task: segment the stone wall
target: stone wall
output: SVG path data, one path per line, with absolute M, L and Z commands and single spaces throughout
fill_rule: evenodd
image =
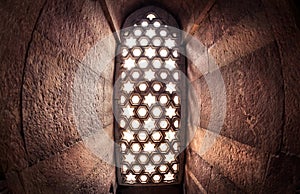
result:
M 299 90 L 298 90 L 300 70 L 299 61 L 299 26 L 297 26 L 294 1 L 245 1 L 231 0 L 229 1 L 216 1 L 205 20 L 201 24 L 195 36 L 205 45 L 207 55 L 203 55 L 203 60 L 209 62 L 206 70 L 200 72 L 196 64 L 189 64 L 188 74 L 191 79 L 191 83 L 196 92 L 200 109 L 200 123 L 197 127 L 195 135 L 187 151 L 186 183 L 188 193 L 294 193 L 299 190 L 300 185 L 299 172 L 300 168 L 299 136 Z M 226 91 L 226 115 L 221 131 L 216 133 L 213 128 L 209 128 L 209 123 L 214 121 L 211 116 L 212 110 L 212 100 L 207 81 L 216 77 L 219 70 L 222 74 Z M 203 146 L 210 144 L 210 148 L 203 151 Z M 213 142 L 209 142 L 209 137 L 214 137 Z
M 159 5 L 174 15 L 186 32 L 192 26 L 207 3 L 207 0 L 159 1 L 116 0 L 106 1 L 79 0 L 55 1 L 38 0 L 12 1 L 0 1 L 0 38 L 1 78 L 0 91 L 1 96 L 0 129 L 0 190 L 9 190 L 13 193 L 107 193 L 112 192 L 115 182 L 114 167 L 101 160 L 85 140 L 91 131 L 79 133 L 74 114 L 74 97 L 76 73 L 82 69 L 96 78 L 87 81 L 100 83 L 91 89 L 97 91 L 90 108 L 95 108 L 96 115 L 109 138 L 113 139 L 112 93 L 113 87 L 113 60 L 102 73 L 94 75 L 95 71 L 85 59 L 86 54 L 101 40 L 111 34 L 112 26 L 118 30 L 126 16 L 136 9 L 149 4 Z M 273 1 L 261 0 L 246 1 L 232 0 L 225 1 L 217 0 L 209 11 L 207 16 L 200 24 L 195 36 L 203 45 L 204 50 L 188 53 L 192 56 L 201 52 L 200 65 L 189 62 L 188 75 L 192 86 L 195 90 L 197 103 L 200 107 L 200 123 L 194 127 L 194 136 L 186 152 L 186 172 L 185 179 L 187 193 L 293 193 L 300 188 L 299 173 L 300 140 L 299 87 L 300 68 L 299 63 L 299 22 L 297 8 L 292 0 L 277 0 Z M 227 101 L 216 102 L 226 106 L 225 120 L 219 133 L 209 124 L 215 119 L 211 117 L 211 112 L 218 113 L 219 109 L 212 106 L 212 95 L 206 80 L 214 80 L 220 71 L 224 81 Z M 105 151 L 107 158 L 113 158 L 113 145 L 100 142 L 101 151 Z M 85 96 L 87 90 L 80 88 L 78 95 Z M 80 121 L 90 123 L 84 115 Z M 194 46 L 189 42 L 187 46 L 187 51 Z M 115 48 L 115 42 L 110 42 L 110 47 Z M 209 136 L 214 141 L 206 141 Z M 106 12 L 112 14 L 108 18 Z M 210 149 L 202 149 L 207 145 Z
M 112 190 L 115 178 L 114 167 L 99 159 L 92 150 L 88 149 L 86 143 L 78 132 L 73 112 L 74 104 L 74 81 L 77 70 L 90 67 L 85 62 L 84 58 L 87 52 L 100 40 L 111 34 L 111 31 L 98 1 L 89 1 L 74 0 L 67 1 L 1 1 L 1 72 L 1 141 L 0 145 L 1 173 L 5 174 L 6 183 L 0 185 L 7 184 L 9 189 L 12 193 L 84 193 L 88 192 L 103 193 L 108 193 Z M 102 121 L 103 127 L 112 140 L 112 93 L 113 61 L 103 74 L 96 76 L 100 81 L 99 94 L 94 101 L 102 104 L 97 110 Z M 113 144 L 107 146 L 111 159 L 113 156 Z M 113 41 L 111 47 L 116 47 Z

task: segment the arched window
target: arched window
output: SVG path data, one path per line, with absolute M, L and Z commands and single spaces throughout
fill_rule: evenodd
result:
M 182 37 L 176 20 L 167 12 L 157 7 L 149 6 L 138 10 L 131 14 L 124 22 L 120 35 L 121 42 L 118 46 L 115 66 L 114 91 L 115 133 L 115 139 L 118 145 L 115 149 L 116 156 L 118 185 L 139 186 L 181 184 L 183 180 L 184 164 L 184 156 L 183 152 L 185 140 L 185 131 L 186 85 L 185 81 L 182 77 L 186 72 L 185 58 L 181 53 L 185 52 L 181 45 Z

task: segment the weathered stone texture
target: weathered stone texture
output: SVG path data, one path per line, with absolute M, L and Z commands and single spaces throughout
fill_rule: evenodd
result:
M 282 79 L 278 54 L 275 43 L 267 46 L 267 47 L 260 49 L 253 53 L 244 57 L 229 65 L 220 69 L 224 82 L 226 90 L 226 99 L 227 103 L 226 110 L 226 115 L 223 127 L 220 134 L 251 146 L 259 148 L 266 152 L 274 152 L 278 150 L 280 145 L 281 132 L 283 123 L 282 119 L 283 109 L 283 94 Z M 214 71 L 202 77 L 192 84 L 196 89 L 201 106 L 200 123 L 201 127 L 207 129 L 209 122 L 213 122 L 211 119 L 212 104 L 211 93 L 205 80 L 215 80 L 217 75 Z
M 99 163 L 99 165 L 98 163 L 89 175 L 86 180 L 84 180 L 80 186 L 76 190 L 76 192 L 83 193 L 97 193 L 102 194 L 113 193 L 114 188 L 116 187 L 115 184 L 115 176 L 114 167 L 107 164 L 103 162 Z
M 261 185 L 263 180 L 267 162 L 268 158 L 268 154 L 261 153 L 257 150 L 251 147 L 232 140 L 215 134 L 206 130 L 198 129 L 195 135 L 196 140 L 195 144 L 191 143 L 191 149 L 198 153 L 203 160 L 219 170 L 222 174 L 230 180 L 239 188 L 243 190 L 248 192 L 252 191 L 259 189 Z
M 221 192 L 225 194 L 236 194 L 240 193 L 241 194 L 246 192 L 244 191 L 243 191 L 237 187 L 235 185 L 233 182 L 219 172 L 214 168 L 213 167 L 211 174 L 208 191 L 208 193 L 219 193 Z
M 0 157 L 0 163 L 5 173 L 14 170 L 21 170 L 27 166 L 27 160 L 26 151 L 24 147 L 24 141 L 22 137 L 21 121 L 20 98 L 21 93 L 22 77 L 27 46 L 30 40 L 31 34 L 36 20 L 43 3 L 44 2 L 39 0 L 34 2 L 35 6 L 31 6 L 33 2 L 29 1 L 24 1 L 21 3 L 18 1 L 0 1 L 0 43 L 1 41 L 0 50 L 0 58 L 1 62 L 0 69 L 0 96 L 1 100 L 0 109 Z
M 261 0 L 245 1 L 241 0 L 228 0 L 226 1 L 217 1 L 217 5 L 219 5 L 219 10 L 223 16 L 222 20 L 223 19 L 222 23 L 223 27 L 222 27 L 224 31 L 231 31 L 231 29 L 230 28 L 238 24 L 242 20 L 246 17 L 251 16 L 255 17 L 255 14 L 264 10 L 264 8 L 261 2 Z
M 29 50 L 28 62 L 25 70 L 23 103 L 24 131 L 27 149 L 30 161 L 31 164 L 46 158 L 51 155 L 55 154 L 69 146 L 75 142 L 80 138 L 76 130 L 72 116 L 72 108 L 71 104 L 72 100 L 71 96 L 73 77 L 78 65 L 77 61 L 61 52 L 59 48 L 55 46 L 49 41 L 41 36 L 39 33 L 35 33 L 30 51 Z
M 266 46 L 270 43 L 274 41 L 274 39 L 271 28 L 265 15 L 265 12 L 257 12 L 254 17 L 250 15 L 244 18 L 236 25 L 229 28 L 230 30 L 223 34 L 223 36 L 218 39 L 218 41 L 209 48 L 208 52 L 212 57 L 210 63 L 214 63 L 220 67 L 230 64 L 236 60 L 242 57 L 252 53 L 261 48 Z M 212 66 L 210 66 L 210 73 L 216 69 Z
M 262 189 L 262 193 L 295 193 L 299 192 L 300 178 L 300 159 L 294 156 L 288 156 L 284 154 L 281 154 L 277 155 L 273 155 L 271 156 L 269 165 L 268 169 L 266 173 L 266 180 Z
M 197 180 L 205 190 L 208 190 L 209 180 L 210 182 L 211 170 L 211 166 L 206 162 L 194 151 L 190 149 L 189 148 L 186 152 L 187 154 L 186 162 L 187 160 L 186 166 L 187 170 L 187 174 L 192 173 L 193 173 Z
M 5 178 L 6 178 L 9 192 L 14 193 L 25 193 L 25 189 L 23 183 L 23 181 L 20 175 L 20 172 L 13 171 L 9 171 L 11 172 L 6 173 Z
M 194 176 L 192 179 L 192 175 L 189 173 L 187 173 L 185 177 L 186 183 L 186 188 L 185 192 L 188 194 L 205 194 L 207 193 L 205 189 L 200 186 L 200 185 L 196 183 L 197 180 Z
M 82 188 L 85 182 L 96 184 L 94 183 L 99 180 L 98 184 L 102 186 L 102 190 L 106 192 L 99 192 L 102 191 L 98 189 L 99 193 L 108 193 L 110 187 L 111 181 L 114 175 L 113 167 L 110 167 L 106 164 L 101 161 L 87 149 L 82 143 L 78 143 L 73 146 L 64 152 L 48 159 L 38 163 L 23 171 L 21 175 L 24 181 L 25 188 L 27 193 L 78 193 Z M 100 180 L 94 177 L 95 170 L 99 172 L 99 176 L 103 177 L 106 176 L 105 179 Z
M 104 69 L 96 68 L 85 58 L 90 49 L 110 34 L 110 28 L 101 7 L 99 1 L 70 0 L 46 1 L 4 1 L 0 1 L 0 61 L 0 94 L 1 98 L 0 111 L 0 169 L 6 180 L 1 176 L 0 188 L 7 185 L 12 193 L 109 193 L 115 180 L 114 168 L 103 161 L 113 162 L 113 116 L 112 103 L 114 63 L 113 58 Z M 200 106 L 200 121 L 198 125 L 191 125 L 196 132 L 187 155 L 186 177 L 187 193 L 292 193 L 299 192 L 300 117 L 299 66 L 300 57 L 299 19 L 295 18 L 296 14 L 295 2 L 287 0 L 261 1 L 226 0 L 216 2 L 201 24 L 196 37 L 203 45 L 202 49 L 191 52 L 194 48 L 191 42 L 187 47 L 189 57 L 200 60 L 188 66 L 188 75 L 195 90 L 197 103 L 189 103 L 190 107 L 198 110 L 197 102 Z M 212 107 L 212 93 L 208 90 L 207 80 L 216 81 L 216 68 L 220 68 L 225 83 L 227 106 L 225 121 L 219 137 L 214 129 L 214 125 L 210 128 L 208 123 L 216 121 L 211 117 Z M 208 0 L 156 1 L 152 4 L 165 8 L 181 23 L 184 30 L 190 29 Z M 117 31 L 127 15 L 141 6 L 148 5 L 147 1 L 128 0 L 124 1 L 106 1 Z M 116 46 L 114 40 L 109 40 L 103 44 L 107 46 L 94 62 L 109 56 Z M 74 88 L 74 82 L 79 68 L 84 73 L 81 81 L 89 86 Z M 77 118 L 73 108 L 84 108 Z M 74 100 L 82 96 L 86 97 L 74 105 Z M 224 101 L 217 101 L 218 105 L 223 105 Z M 98 140 L 104 135 L 105 141 Z M 79 119 L 81 126 L 75 124 Z M 37 30 L 33 28 L 37 21 Z M 25 54 L 29 51 L 27 60 Z
M 48 1 L 46 5 L 45 10 L 42 14 L 37 29 L 39 32 L 61 48 L 63 50 L 78 60 L 82 60 L 89 49 L 97 43 L 102 38 L 109 35 L 110 29 L 104 16 L 99 2 L 95 1 L 71 0 L 64 1 L 60 0 L 58 1 Z
M 299 54 L 300 50 L 300 45 L 299 26 L 296 25 L 296 15 L 297 11 L 295 11 L 296 7 L 292 1 L 263 1 L 265 6 L 269 10 L 267 13 L 268 17 L 273 29 L 274 35 L 277 41 L 278 47 L 280 54 L 282 66 L 282 71 L 284 83 L 285 107 L 284 115 L 285 123 L 284 128 L 283 147 L 284 151 L 299 155 L 300 153 L 300 140 L 299 142 L 300 132 L 299 128 L 300 124 L 300 93 L 298 88 L 300 84 L 300 64 L 299 66 L 300 56 Z
M 190 82 L 192 82 L 196 80 L 202 76 L 203 75 L 207 74 L 209 70 L 209 65 L 208 60 L 209 62 L 208 55 L 208 51 L 205 45 L 201 42 L 195 37 L 194 38 L 190 40 L 186 46 L 186 55 L 188 62 L 187 71 L 187 75 Z
M 154 1 L 153 4 L 162 7 L 166 8 L 166 10 L 170 11 L 182 26 L 184 31 L 188 31 L 197 18 L 198 15 L 200 14 L 207 2 L 207 0 L 196 0 L 176 1 L 164 0 L 162 1 Z M 141 1 L 133 0 L 127 0 L 121 2 L 117 0 L 112 0 L 110 1 L 106 1 L 108 9 L 111 12 L 113 21 L 116 29 L 119 30 L 121 27 L 122 23 L 128 15 L 137 9 L 141 7 L 149 5 L 149 3 Z

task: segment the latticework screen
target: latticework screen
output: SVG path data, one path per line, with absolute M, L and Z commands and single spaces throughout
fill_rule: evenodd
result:
M 145 9 L 140 10 L 129 16 L 124 25 L 120 35 L 121 39 L 121 43 L 118 48 L 119 55 L 117 56 L 115 74 L 114 108 L 115 114 L 115 139 L 119 146 L 116 147 L 116 159 L 118 166 L 117 171 L 118 183 L 122 185 L 143 185 L 174 184 L 179 183 L 182 179 L 184 158 L 182 154 L 185 136 L 185 126 L 184 115 L 186 92 L 183 76 L 186 68 L 184 58 L 181 54 L 183 50 L 180 45 L 181 43 L 181 35 L 177 25 L 174 19 L 163 11 L 149 7 Z

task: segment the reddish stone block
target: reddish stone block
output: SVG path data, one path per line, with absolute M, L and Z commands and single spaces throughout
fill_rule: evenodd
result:
M 74 125 L 72 103 L 72 85 L 75 73 L 79 63 L 77 61 L 61 52 L 60 49 L 44 38 L 39 33 L 35 33 L 33 40 L 32 46 L 29 53 L 28 62 L 25 74 L 23 92 L 24 90 L 23 103 L 23 124 L 27 150 L 29 157 L 30 163 L 33 164 L 39 160 L 42 160 L 68 147 L 80 139 L 79 135 Z
M 273 155 L 271 156 L 269 165 L 266 174 L 266 179 L 263 186 L 262 191 L 262 193 L 296 193 L 299 191 L 300 181 L 300 160 L 298 157 L 292 156 L 288 156 L 282 153 L 278 155 Z
M 190 172 L 195 176 L 197 180 L 202 186 L 205 190 L 208 190 L 208 187 L 210 179 L 211 173 L 211 169 L 212 167 L 200 157 L 197 153 L 190 149 L 189 149 L 185 152 L 187 153 L 186 164 L 186 168 L 187 174 Z
M 283 122 L 283 86 L 280 62 L 278 56 L 278 52 L 275 44 L 270 44 L 220 69 L 224 82 L 226 90 L 226 117 L 220 134 L 237 141 L 263 150 L 265 152 L 275 152 L 279 149 Z M 194 86 L 199 84 L 199 104 L 201 104 L 200 127 L 207 129 L 210 122 L 214 122 L 211 116 L 212 109 L 211 100 L 211 92 L 208 87 L 206 79 L 213 82 L 217 79 L 215 71 L 206 75 L 193 83 Z M 214 131 L 214 126 L 208 130 Z M 221 104 L 223 102 L 216 102 Z
M 37 31 L 47 38 L 64 51 L 78 60 L 81 61 L 89 50 L 94 45 L 103 38 L 110 35 L 111 32 L 109 26 L 101 8 L 100 3 L 96 1 L 69 0 L 67 1 L 62 0 L 58 1 L 48 1 L 42 14 L 37 27 Z

